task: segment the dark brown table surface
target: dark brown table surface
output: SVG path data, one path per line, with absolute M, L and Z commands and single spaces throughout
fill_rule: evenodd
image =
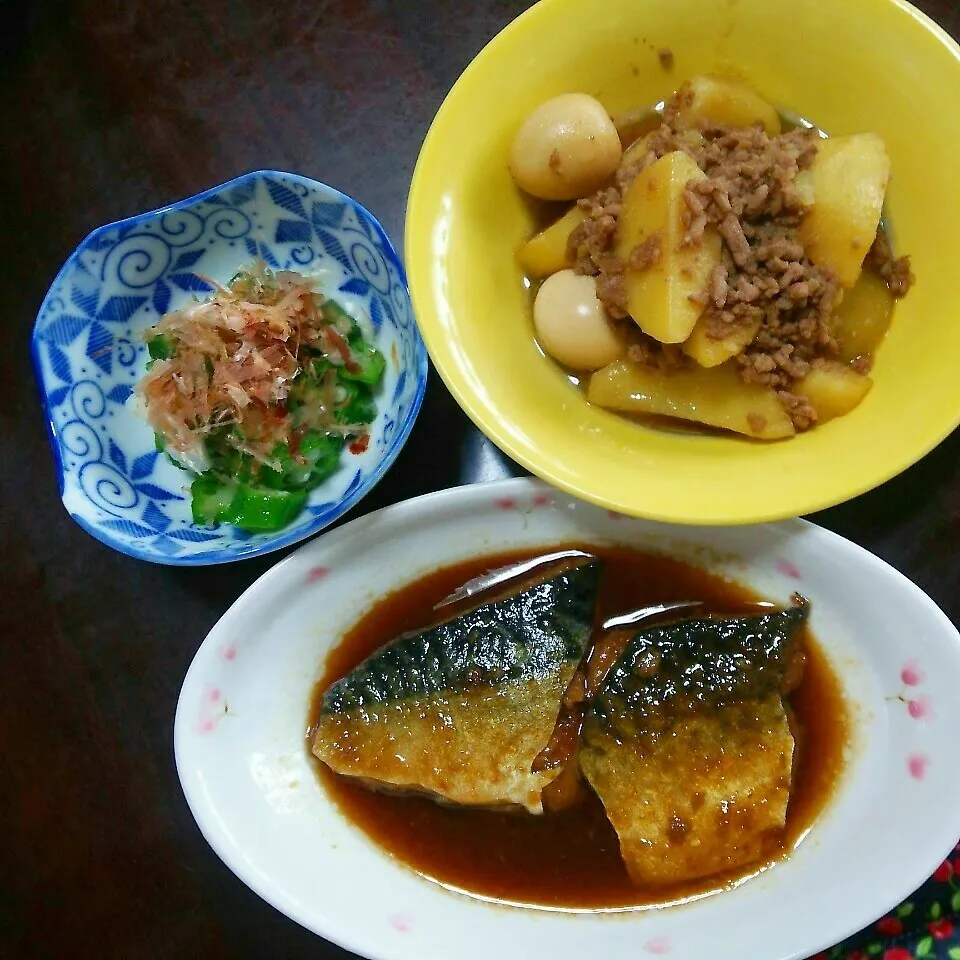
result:
M 46 288 L 73 247 L 97 225 L 150 209 L 260 167 L 294 171 L 334 184 L 371 208 L 400 245 L 408 184 L 422 139 L 445 93 L 478 49 L 529 4 L 519 0 L 330 0 L 262 2 L 247 0 L 0 0 L 0 88 L 6 120 L 0 134 L 0 262 L 4 274 L 0 393 L 0 888 L 0 957 L 192 958 L 345 957 L 344 953 L 284 918 L 243 886 L 206 846 L 184 802 L 173 763 L 172 725 L 180 682 L 199 643 L 232 601 L 280 556 L 211 568 L 177 569 L 136 562 L 101 545 L 72 522 L 60 503 L 28 354 L 28 335 Z M 878 554 L 909 576 L 960 624 L 960 432 L 920 463 L 877 491 L 813 518 Z M 433 373 L 419 421 L 403 453 L 385 480 L 348 517 L 439 488 L 523 472 L 480 436 Z M 960 35 L 960 10 L 947 0 L 924 0 L 920 5 L 955 35 Z

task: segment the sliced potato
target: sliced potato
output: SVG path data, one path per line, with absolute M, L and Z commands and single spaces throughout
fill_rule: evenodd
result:
M 806 169 L 798 172 L 794 180 L 794 187 L 804 207 L 809 208 L 814 204 L 814 189 L 813 178 L 810 170 Z
M 792 436 L 795 431 L 791 420 L 780 403 L 774 391 L 759 385 L 744 383 L 733 365 L 727 364 L 708 369 L 698 368 L 667 374 L 620 359 L 593 374 L 588 385 L 587 398 L 590 403 L 617 411 L 675 417 L 737 432 L 758 439 L 771 440 Z
M 622 144 L 625 150 L 648 133 L 658 128 L 662 122 L 662 116 L 656 111 L 649 107 L 633 108 L 612 118 Z
M 533 278 L 543 278 L 573 265 L 567 256 L 567 242 L 571 233 L 587 216 L 586 211 L 575 205 L 562 217 L 518 248 L 516 255 L 518 262 L 526 275 Z
M 689 181 L 706 177 L 690 157 L 680 150 L 666 155 L 648 167 L 633 180 L 624 196 L 615 253 L 622 260 L 628 262 L 632 249 L 657 234 L 661 253 L 660 261 L 643 271 L 627 268 L 625 279 L 629 313 L 644 332 L 663 343 L 681 343 L 689 337 L 703 308 L 689 298 L 703 291 L 713 268 L 721 261 L 721 242 L 719 233 L 708 227 L 701 245 L 683 248 L 679 246 L 685 232 L 682 217 L 684 208 L 683 191 Z
M 869 271 L 862 271 L 855 285 L 846 293 L 833 319 L 834 332 L 839 344 L 839 355 L 844 360 L 850 361 L 862 356 L 873 355 L 880 344 L 889 326 L 895 302 L 884 280 Z
M 746 127 L 761 123 L 770 137 L 780 134 L 782 128 L 780 118 L 775 108 L 761 97 L 747 84 L 740 81 L 709 76 L 698 76 L 689 80 L 690 102 L 681 109 L 679 117 L 689 123 L 704 120 L 715 124 L 736 127 Z
M 891 167 L 883 140 L 877 134 L 866 133 L 840 137 L 833 137 L 819 143 L 816 157 L 804 179 L 809 179 L 814 203 L 801 222 L 799 236 L 811 260 L 822 268 L 834 271 L 843 287 L 852 287 L 860 273 L 863 261 L 876 235 Z
M 634 141 L 624 152 L 618 169 L 624 169 L 628 166 L 641 160 L 647 152 L 651 141 L 655 132 L 650 132 Z
M 708 336 L 706 317 L 701 317 L 690 336 L 681 349 L 703 367 L 715 367 L 739 353 L 754 340 L 762 324 L 762 315 L 757 320 L 735 327 L 726 338 L 719 339 Z
M 821 424 L 831 419 L 847 414 L 860 403 L 872 387 L 871 378 L 857 372 L 847 365 L 840 363 L 832 363 L 827 365 L 815 367 L 795 386 L 794 392 L 806 398 L 817 412 L 817 423 Z
M 651 131 L 638 139 L 624 152 L 618 169 L 623 170 L 641 160 L 646 154 L 657 131 Z M 682 131 L 679 135 L 679 140 L 691 150 L 696 150 L 703 146 L 704 136 L 697 130 L 692 129 Z

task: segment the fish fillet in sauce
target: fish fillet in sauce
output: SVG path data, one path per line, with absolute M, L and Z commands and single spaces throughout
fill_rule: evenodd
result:
M 808 614 L 805 601 L 789 609 L 759 616 L 694 620 L 644 630 L 633 637 L 613 666 L 585 716 L 580 753 L 580 769 L 601 800 L 619 838 L 622 856 L 634 883 L 646 886 L 675 884 L 759 861 L 782 836 L 789 802 L 795 743 L 782 696 L 798 679 L 801 653 L 792 640 Z
M 533 770 L 534 762 L 551 739 L 565 692 L 585 652 L 590 635 L 601 564 L 596 560 L 567 563 L 543 575 L 445 622 L 417 633 L 401 636 L 376 652 L 324 694 L 312 744 L 313 753 L 336 773 L 360 778 L 371 786 L 424 793 L 454 803 L 485 806 L 521 806 L 534 813 L 542 813 L 541 790 L 563 772 L 561 768 Z

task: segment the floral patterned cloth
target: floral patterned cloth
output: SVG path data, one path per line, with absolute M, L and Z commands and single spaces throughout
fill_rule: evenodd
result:
M 815 955 L 811 960 L 913 960 L 920 957 L 936 960 L 960 960 L 960 842 L 949 859 L 943 862 L 929 881 L 910 898 L 902 903 L 891 913 L 839 945 Z

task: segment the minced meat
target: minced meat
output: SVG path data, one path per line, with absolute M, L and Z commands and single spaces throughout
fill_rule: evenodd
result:
M 622 198 L 619 189 L 612 187 L 600 191 L 591 197 L 579 200 L 577 205 L 588 213 L 586 219 L 572 231 L 567 243 L 567 254 L 577 273 L 596 276 L 599 298 L 613 319 L 627 318 L 626 303 L 626 294 L 623 284 L 623 274 L 625 266 L 613 253 Z
M 799 127 L 771 138 L 760 125 L 737 129 L 705 124 L 694 130 L 684 126 L 679 115 L 690 91 L 682 87 L 665 107 L 661 126 L 645 139 L 646 152 L 629 151 L 616 174 L 615 184 L 578 203 L 588 216 L 569 237 L 568 253 L 578 273 L 596 276 L 598 297 L 615 320 L 627 317 L 624 269 L 647 270 L 662 257 L 662 239 L 657 233 L 632 250 L 627 265 L 614 254 L 623 195 L 636 176 L 669 151 L 684 150 L 707 176 L 687 184 L 684 195 L 682 246 L 699 246 L 708 228 L 717 230 L 722 239 L 722 260 L 710 276 L 707 289 L 691 298 L 704 306 L 707 335 L 721 340 L 743 325 L 759 330 L 750 344 L 736 359 L 743 380 L 773 388 L 799 431 L 812 426 L 817 416 L 808 402 L 792 390 L 816 361 L 835 357 L 839 349 L 831 331 L 831 318 L 843 295 L 835 275 L 815 265 L 806 255 L 797 230 L 807 208 L 796 175 L 810 167 L 817 152 L 818 136 L 814 130 Z M 880 230 L 864 264 L 881 276 L 895 296 L 903 296 L 912 281 L 908 257 L 894 258 L 886 234 Z M 686 361 L 677 345 L 664 345 L 641 334 L 638 339 L 631 324 L 624 326 L 631 342 L 628 354 L 631 360 L 669 370 Z
M 904 297 L 914 282 L 909 256 L 894 257 L 891 245 L 885 230 L 879 229 L 865 260 L 865 266 L 872 270 L 884 280 L 893 296 L 899 298 Z
M 637 364 L 658 369 L 666 373 L 689 367 L 695 363 L 682 350 L 679 344 L 664 344 L 643 333 L 635 324 L 631 324 L 633 329 L 627 331 L 628 346 L 627 353 L 628 359 Z
M 797 174 L 811 164 L 816 151 L 816 133 L 799 128 L 771 139 L 760 126 L 742 129 L 704 128 L 705 143 L 696 160 L 708 177 L 689 183 L 685 190 L 685 243 L 699 243 L 707 227 L 717 228 L 723 240 L 721 264 L 714 270 L 703 299 L 707 335 L 722 340 L 740 325 L 760 326 L 752 343 L 736 358 L 743 378 L 775 389 L 799 430 L 813 423 L 812 409 L 791 392 L 792 385 L 807 373 L 814 358 L 836 355 L 837 346 L 831 332 L 830 319 L 841 292 L 835 277 L 811 263 L 798 239 L 798 228 L 806 206 L 795 182 Z
M 644 271 L 659 263 L 662 257 L 662 235 L 658 230 L 631 250 L 628 260 L 630 268 L 637 271 Z

